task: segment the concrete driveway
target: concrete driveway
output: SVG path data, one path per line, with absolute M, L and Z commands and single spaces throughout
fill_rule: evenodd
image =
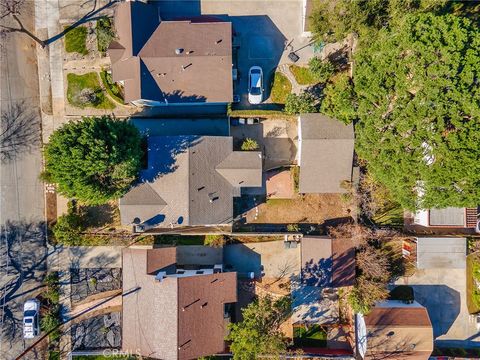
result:
M 446 347 L 480 347 L 480 335 L 467 310 L 466 297 L 466 272 L 464 262 L 462 267 L 449 261 L 455 249 L 449 249 L 440 245 L 436 247 L 435 262 L 422 261 L 424 269 L 418 269 L 412 277 L 400 279 L 396 284 L 407 284 L 413 287 L 415 295 L 415 300 L 427 308 L 432 323 L 434 336 L 436 345 Z M 424 266 L 429 263 L 432 266 Z M 445 259 L 441 259 L 442 255 Z
M 276 119 L 263 120 L 260 124 L 232 126 L 230 131 L 235 140 L 241 143 L 244 138 L 251 138 L 256 140 L 263 152 L 265 158 L 264 163 L 264 171 L 284 166 L 289 166 L 295 163 L 297 153 L 298 145 L 297 123 L 294 121 Z
M 232 22 L 236 46 L 239 45 L 238 50 L 234 50 L 233 56 L 237 66 L 239 78 L 235 86 L 234 93 L 240 95 L 241 99 L 239 106 L 243 108 L 259 107 L 269 108 L 270 82 L 277 66 L 286 63 L 290 63 L 287 56 L 290 51 L 303 48 L 296 53 L 300 56 L 300 63 L 306 63 L 313 53 L 312 46 L 303 47 L 310 42 L 309 38 L 302 36 L 303 0 L 237 0 L 225 1 L 211 0 L 183 1 L 180 7 L 176 1 L 159 1 L 162 19 L 169 20 L 181 17 L 189 17 L 201 15 L 214 15 L 224 20 Z M 247 100 L 248 82 L 248 69 L 254 65 L 262 67 L 264 75 L 264 95 L 265 103 L 261 105 L 250 105 Z
M 224 264 L 232 266 L 235 271 L 239 272 L 241 276 L 245 276 L 249 272 L 254 272 L 257 279 L 261 277 L 272 279 L 284 276 L 290 277 L 299 275 L 301 266 L 300 247 L 285 249 L 284 240 L 274 241 L 254 243 L 232 244 L 224 247 Z

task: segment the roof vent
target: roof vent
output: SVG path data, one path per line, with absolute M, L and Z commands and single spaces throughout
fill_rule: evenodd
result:
M 182 65 L 182 69 L 183 71 L 187 69 L 189 67 L 193 65 L 194 64 L 190 63 L 186 65 Z
M 189 55 L 195 52 L 192 50 L 188 51 L 187 50 L 186 54 Z
M 184 51 L 184 49 L 182 48 L 176 48 L 175 50 L 175 54 L 178 55 L 182 54 Z

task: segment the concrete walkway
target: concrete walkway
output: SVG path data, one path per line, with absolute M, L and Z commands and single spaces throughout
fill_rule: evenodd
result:
M 71 268 L 118 268 L 122 267 L 121 254 L 123 247 L 119 246 L 74 246 L 70 247 L 66 246 L 60 246 L 55 250 L 56 256 L 49 256 L 48 266 L 51 271 L 57 271 L 68 270 Z
M 43 141 L 47 142 L 52 132 L 64 122 L 64 117 L 65 113 L 64 108 L 63 59 L 62 55 L 63 49 L 63 42 L 60 38 L 50 43 L 45 49 L 38 48 L 39 81 L 40 93 L 42 100 L 42 131 Z M 43 38 L 51 38 L 58 34 L 62 31 L 59 21 L 59 15 L 58 0 L 37 0 L 35 3 L 35 30 L 37 34 Z

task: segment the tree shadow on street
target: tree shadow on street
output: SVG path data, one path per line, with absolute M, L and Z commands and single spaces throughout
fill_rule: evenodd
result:
M 32 148 L 38 146 L 41 137 L 40 130 L 40 120 L 38 115 L 32 109 L 28 107 L 25 101 L 11 103 L 6 109 L 1 112 L 0 135 L 0 159 L 2 163 L 8 162 L 13 160 L 20 154 L 29 152 Z
M 1 337 L 12 344 L 17 338 L 21 337 L 22 331 L 23 297 L 27 295 L 34 298 L 34 293 L 44 286 L 42 283 L 46 270 L 46 264 L 47 252 L 45 249 L 45 234 L 46 228 L 44 222 L 27 222 L 21 221 L 17 222 L 7 221 L 0 229 L 1 240 L 0 245 L 0 271 L 1 277 L 0 302 L 3 306 L 3 322 L 1 330 Z M 29 286 L 25 286 L 27 282 L 33 286 Z M 37 287 L 33 285 L 37 282 Z

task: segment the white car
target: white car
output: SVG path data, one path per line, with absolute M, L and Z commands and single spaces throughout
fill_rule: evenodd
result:
M 263 72 L 261 67 L 257 66 L 252 66 L 249 71 L 248 84 L 248 100 L 250 104 L 260 104 L 263 99 Z
M 40 334 L 39 325 L 39 318 L 40 304 L 38 300 L 34 299 L 30 299 L 24 303 L 23 324 L 23 335 L 25 339 L 31 339 Z

